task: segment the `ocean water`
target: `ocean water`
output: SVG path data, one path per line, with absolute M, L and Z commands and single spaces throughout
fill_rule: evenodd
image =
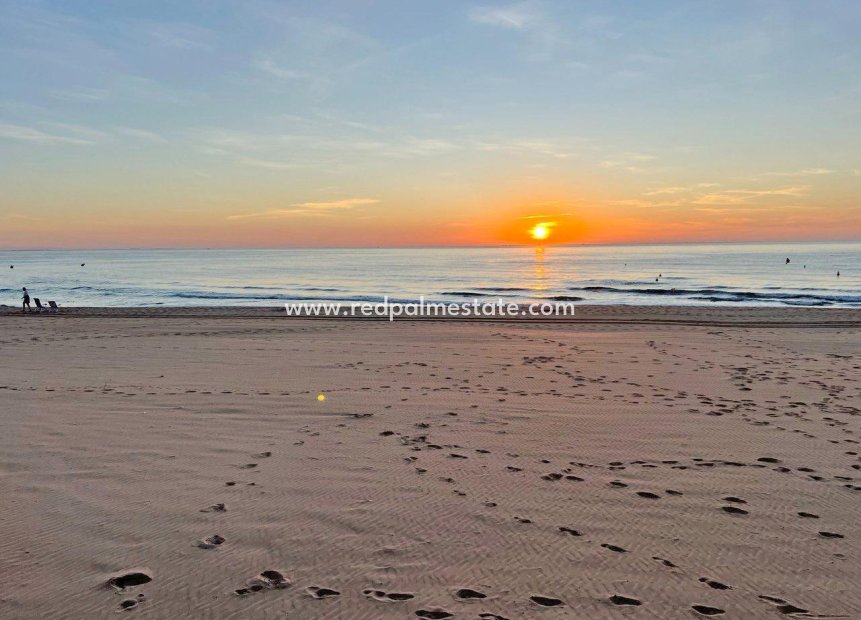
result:
M 286 301 L 378 301 L 387 295 L 391 301 L 463 301 L 473 299 L 521 302 L 564 300 L 593 304 L 772 306 L 776 305 L 861 307 L 861 243 L 778 243 L 770 244 L 681 244 L 675 245 L 381 249 L 189 250 L 2 251 L 0 257 L 0 305 L 19 305 L 21 286 L 27 286 L 34 298 L 55 300 L 63 306 L 124 306 L 277 305 Z

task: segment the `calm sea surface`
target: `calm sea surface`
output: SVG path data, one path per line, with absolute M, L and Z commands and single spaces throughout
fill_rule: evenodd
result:
M 265 250 L 111 250 L 89 251 L 0 251 L 0 304 L 19 305 L 21 286 L 30 288 L 32 296 L 70 306 L 245 305 L 272 305 L 291 300 L 379 301 L 386 295 L 393 301 L 411 301 L 423 296 L 430 301 L 461 301 L 474 298 L 520 302 L 551 299 L 603 304 L 702 305 L 780 305 L 861 307 L 861 243 L 784 243 L 776 244 L 726 244 L 520 248 L 353 249 Z

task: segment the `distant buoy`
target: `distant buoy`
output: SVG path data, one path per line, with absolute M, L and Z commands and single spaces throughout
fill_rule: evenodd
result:
M 790 264 L 790 258 L 787 257 L 785 260 L 785 264 Z
M 84 267 L 85 265 L 85 263 L 81 263 L 81 267 Z

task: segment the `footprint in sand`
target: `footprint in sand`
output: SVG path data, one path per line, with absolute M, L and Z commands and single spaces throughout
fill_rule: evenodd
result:
M 215 512 L 219 513 L 226 512 L 226 505 L 223 503 L 216 503 L 204 509 L 201 509 L 200 512 L 207 513 L 211 512 Z
M 146 600 L 145 595 L 141 593 L 137 595 L 136 599 L 126 599 L 121 602 L 118 606 L 118 611 L 125 611 L 130 610 L 135 608 Z
M 660 496 L 654 493 L 650 492 L 642 491 L 635 493 L 640 497 L 648 499 L 660 499 Z
M 387 592 L 379 590 L 366 589 L 362 591 L 364 595 L 374 600 L 382 602 L 399 602 L 409 600 L 415 597 L 415 595 L 411 593 Z
M 842 539 L 846 537 L 841 534 L 832 532 L 824 531 L 819 531 L 819 535 L 824 538 L 833 539 Z
M 266 451 L 254 455 L 253 454 L 254 458 L 267 458 L 272 456 L 272 452 L 270 451 Z
M 724 610 L 719 608 L 703 605 L 696 604 L 692 606 L 692 609 L 698 614 L 706 616 L 714 616 L 724 614 L 725 612 Z
M 601 547 L 605 548 L 612 551 L 619 553 L 625 553 L 628 551 L 627 550 L 621 547 L 612 544 L 608 544 L 604 543 L 606 544 L 601 544 Z
M 797 513 L 799 517 L 806 518 L 810 518 L 817 519 L 820 517 L 819 516 L 813 513 L 805 512 L 802 511 Z
M 457 590 L 453 594 L 456 599 L 461 601 L 485 599 L 487 595 L 479 591 L 473 589 L 467 588 L 461 588 Z
M 536 604 L 543 607 L 554 607 L 563 605 L 563 601 L 557 598 L 540 595 L 533 595 L 529 597 L 531 601 Z
M 638 606 L 642 604 L 640 600 L 622 595 L 615 594 L 608 598 L 612 604 L 620 606 Z
M 114 588 L 119 591 L 123 591 L 127 588 L 143 585 L 152 581 L 152 576 L 146 572 L 140 571 L 132 571 L 111 577 L 106 583 L 106 586 Z
M 767 595 L 759 595 L 758 598 L 776 606 L 777 610 L 781 613 L 786 615 L 801 614 L 810 614 L 809 610 L 802 608 L 796 606 L 783 599 Z
M 750 514 L 746 510 L 739 508 L 735 506 L 722 506 L 721 509 L 729 514 L 744 515 Z
M 651 557 L 653 559 L 660 562 L 665 566 L 671 568 L 678 568 L 678 566 L 669 560 L 655 556 Z
M 715 580 L 712 580 L 706 577 L 702 577 L 698 580 L 703 583 L 714 589 L 723 590 L 733 589 L 731 587 Z
M 264 590 L 284 589 L 292 585 L 291 581 L 285 577 L 281 571 L 270 569 L 262 572 L 257 576 L 247 581 L 246 587 L 235 589 L 234 594 L 238 596 L 246 596 L 252 593 Z
M 200 540 L 194 545 L 202 549 L 214 549 L 222 544 L 227 540 L 225 538 L 217 534 Z
M 414 613 L 417 617 L 429 620 L 444 620 L 455 616 L 451 613 L 442 609 L 437 608 L 435 609 L 426 610 L 424 609 L 418 610 Z
M 312 597 L 316 599 L 320 599 L 336 597 L 340 595 L 339 591 L 323 587 L 311 586 L 306 589 L 306 593 Z
M 560 526 L 558 529 L 562 533 L 577 537 L 582 536 L 582 533 L 578 530 L 564 526 Z

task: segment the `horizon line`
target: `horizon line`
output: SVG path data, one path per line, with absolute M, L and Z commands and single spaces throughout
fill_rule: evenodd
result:
M 60 247 L 0 248 L 0 252 L 47 252 L 80 251 L 87 252 L 106 251 L 187 250 L 191 251 L 246 250 L 272 251 L 277 250 L 382 250 L 405 249 L 491 249 L 514 248 L 546 248 L 644 246 L 705 245 L 775 244 L 808 244 L 861 243 L 861 238 L 856 239 L 822 239 L 812 240 L 800 239 L 778 240 L 745 240 L 629 242 L 535 244 L 451 244 L 427 245 L 407 245 L 319 246 L 146 246 L 86 247 Z

